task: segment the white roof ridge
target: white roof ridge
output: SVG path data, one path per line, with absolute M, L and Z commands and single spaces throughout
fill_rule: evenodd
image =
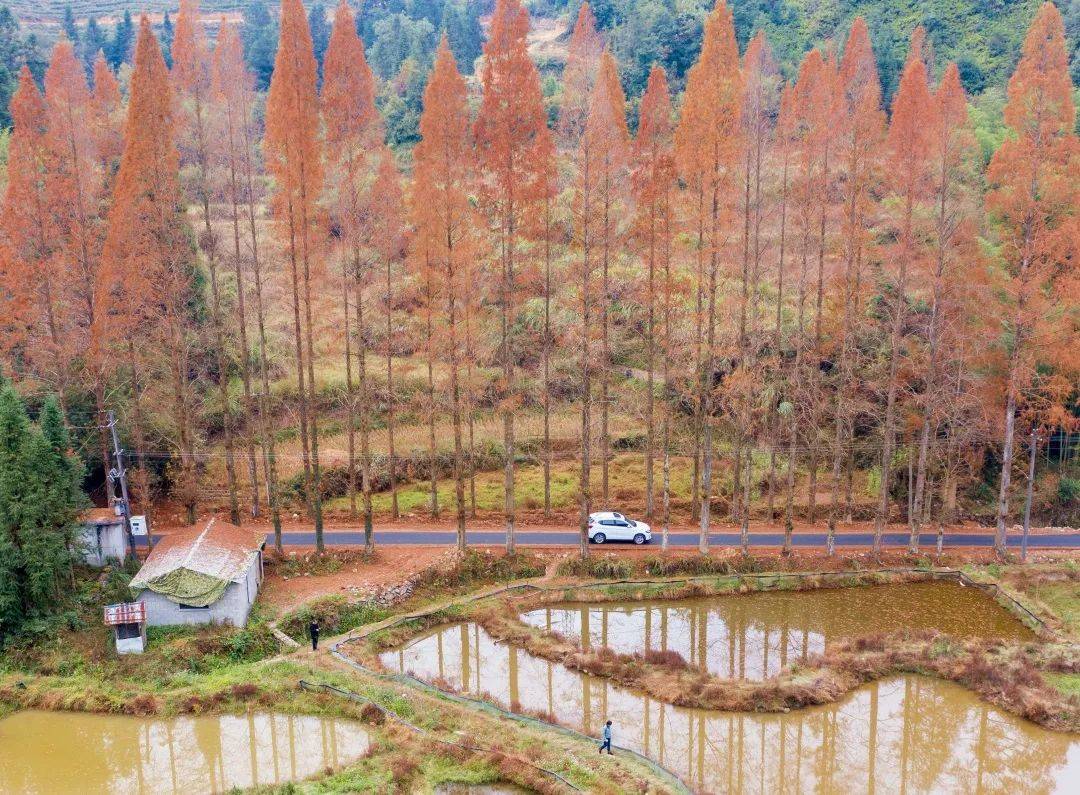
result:
M 182 562 L 175 568 L 190 568 L 188 564 L 190 563 L 216 520 L 216 517 L 211 517 L 204 529 L 190 546 Z

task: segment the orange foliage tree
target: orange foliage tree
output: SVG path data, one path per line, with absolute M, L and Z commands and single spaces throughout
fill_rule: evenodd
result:
M 699 299 L 706 307 L 703 315 L 699 312 L 701 351 L 698 376 L 698 394 L 695 409 L 701 433 L 700 504 L 699 551 L 707 552 L 712 497 L 714 374 L 718 351 L 716 329 L 717 301 L 720 261 L 728 252 L 730 230 L 735 201 L 735 168 L 742 150 L 739 103 L 742 89 L 738 54 L 731 11 L 725 3 L 719 1 L 706 20 L 701 55 L 688 74 L 681 118 L 675 134 L 676 161 L 692 195 L 695 246 L 698 256 L 698 281 Z
M 359 407 L 361 488 L 363 499 L 365 541 L 369 550 L 373 548 L 370 434 L 371 423 L 366 362 L 368 330 L 364 290 L 371 282 L 372 264 L 364 252 L 370 235 L 370 202 L 379 200 L 377 195 L 369 194 L 371 167 L 369 153 L 382 141 L 382 122 L 374 103 L 374 80 L 350 9 L 343 0 L 335 12 L 333 27 L 325 58 L 322 97 L 327 159 L 327 190 L 336 227 L 339 231 L 343 260 L 343 295 L 346 378 L 348 401 L 348 450 L 350 513 L 356 515 L 355 414 Z M 350 325 L 350 294 L 355 322 L 356 359 L 359 391 L 358 399 L 354 388 L 352 364 L 352 329 Z
M 179 144 L 188 197 L 202 209 L 203 230 L 198 237 L 198 245 L 204 256 L 210 278 L 212 345 L 215 357 L 217 386 L 221 412 L 224 455 L 231 521 L 235 525 L 241 523 L 233 437 L 233 414 L 228 392 L 228 383 L 232 363 L 226 349 L 224 321 L 218 263 L 218 248 L 216 235 L 211 223 L 210 203 L 212 190 L 210 137 L 210 59 L 201 22 L 198 0 L 181 0 L 172 48 L 172 79 L 177 98 Z M 257 495 L 258 489 L 254 476 L 255 460 L 254 444 L 248 444 L 248 458 L 251 494 Z
M 175 121 L 173 99 L 167 68 L 147 17 L 141 17 L 125 129 L 125 145 L 116 179 L 103 253 L 105 278 L 115 297 L 111 321 L 120 325 L 114 333 L 128 338 L 135 404 L 144 386 L 139 371 L 141 367 L 132 342 L 136 335 L 145 340 L 147 349 L 158 353 L 145 361 L 152 374 L 164 369 L 162 381 L 170 384 L 175 446 L 181 463 L 174 479 L 177 495 L 185 507 L 189 523 L 195 521 L 198 497 L 195 451 L 196 443 L 195 404 L 191 380 L 193 352 L 197 344 L 191 312 L 194 272 L 182 216 L 178 176 L 179 160 L 175 144 Z
M 863 264 L 869 242 L 873 198 L 872 191 L 880 177 L 880 159 L 886 119 L 881 106 L 880 83 L 865 21 L 858 16 L 852 24 L 839 69 L 840 110 L 838 116 L 837 168 L 840 174 L 842 269 L 839 275 L 841 312 L 838 374 L 834 407 L 832 490 L 828 515 L 827 552 L 833 554 L 835 546 L 835 531 L 839 519 L 841 482 L 846 467 L 845 509 L 847 521 L 851 520 L 853 493 L 855 418 L 860 408 L 851 393 L 859 368 L 855 339 L 863 312 Z
M 880 466 L 881 470 L 873 545 L 875 554 L 880 552 L 882 534 L 888 521 L 893 459 L 896 443 L 900 393 L 901 361 L 905 356 L 903 346 L 908 297 L 909 280 L 916 268 L 922 265 L 927 252 L 919 234 L 918 215 L 932 188 L 930 161 L 930 149 L 935 110 L 929 90 L 927 73 L 921 46 L 921 34 L 916 31 L 893 104 L 893 110 L 885 145 L 885 154 L 888 178 L 887 185 L 894 199 L 892 216 L 887 220 L 894 242 L 884 248 L 883 290 L 888 300 L 883 303 L 890 330 L 886 365 L 885 404 L 881 430 L 882 436 Z
M 258 407 L 258 435 L 268 503 L 277 551 L 283 551 L 275 439 L 269 427 L 269 368 L 267 345 L 264 256 L 260 244 L 257 209 L 260 198 L 257 179 L 255 105 L 254 79 L 244 64 L 242 44 L 234 26 L 223 20 L 213 56 L 211 83 L 214 132 L 212 153 L 230 209 L 233 269 L 236 286 L 236 312 L 245 413 L 250 424 Z M 261 388 L 257 400 L 253 393 L 251 368 L 252 348 L 248 335 L 247 306 L 248 271 L 253 287 L 259 370 Z M 258 510 L 257 488 L 252 498 L 253 512 Z M 257 473 L 253 468 L 250 473 L 253 485 L 257 482 Z
M 986 207 L 997 230 L 1004 273 L 1002 338 L 1006 361 L 1002 458 L 997 514 L 996 548 L 1004 554 L 1014 453 L 1015 422 L 1018 407 L 1039 383 L 1035 365 L 1062 354 L 1068 355 L 1068 346 L 1061 343 L 1075 333 L 1076 287 L 1077 202 L 1080 183 L 1080 158 L 1075 131 L 1075 113 L 1062 18 L 1056 6 L 1048 2 L 1040 8 L 1025 39 L 1022 57 L 1009 83 L 1005 119 L 1011 134 L 994 154 L 988 169 Z
M 82 64 L 76 57 L 72 44 L 65 39 L 57 43 L 45 78 L 48 163 L 46 192 L 56 231 L 58 264 L 65 271 L 66 302 L 70 323 L 66 331 L 66 341 L 73 351 L 81 351 L 86 384 L 93 393 L 99 417 L 104 417 L 106 380 L 111 370 L 112 341 L 97 335 L 107 327 L 97 321 L 109 308 L 98 303 L 109 297 L 101 291 L 101 253 L 105 231 L 105 169 L 100 152 L 104 139 L 111 131 L 99 124 Z M 110 472 L 107 432 L 102 426 L 97 435 L 103 471 Z M 107 78 L 102 78 L 103 90 L 108 90 Z
M 674 291 L 671 256 L 673 244 L 675 175 L 673 149 L 674 126 L 668 82 L 664 68 L 654 65 L 650 72 L 639 110 L 638 130 L 633 149 L 634 157 L 633 185 L 636 202 L 635 239 L 646 265 L 647 393 L 646 423 L 647 435 L 645 459 L 646 479 L 646 512 L 653 514 L 653 471 L 656 448 L 655 429 L 655 394 L 654 373 L 657 348 L 657 282 L 660 277 L 662 343 L 661 347 L 662 383 L 671 384 L 672 361 L 675 354 L 672 333 L 672 318 Z M 661 428 L 662 483 L 661 487 L 662 519 L 662 549 L 668 546 L 670 524 L 671 412 L 665 400 L 660 402 Z
M 475 274 L 471 268 L 477 253 L 475 236 L 477 221 L 470 199 L 473 182 L 471 170 L 471 141 L 465 84 L 444 36 L 440 43 L 431 77 L 425 90 L 423 114 L 420 121 L 421 139 L 414 151 L 414 175 L 411 202 L 416 236 L 428 253 L 441 295 L 441 325 L 446 331 L 441 349 L 448 365 L 451 415 L 454 439 L 455 516 L 459 548 L 465 548 L 465 465 L 463 460 L 461 379 L 459 371 L 463 353 L 461 324 L 463 296 L 475 286 Z
M 319 137 L 319 102 L 316 88 L 317 68 L 309 26 L 300 0 L 282 0 L 279 47 L 276 53 L 273 76 L 267 97 L 264 151 L 268 169 L 275 179 L 272 207 L 289 259 L 301 437 L 306 496 L 314 520 L 317 552 L 322 553 L 324 545 L 317 413 L 315 409 L 313 303 L 313 282 L 318 264 L 317 251 L 320 241 L 317 204 L 323 184 L 322 144 Z
M 528 14 L 518 0 L 497 0 L 484 49 L 481 104 L 474 128 L 475 145 L 480 166 L 479 193 L 495 235 L 499 255 L 497 276 L 501 285 L 499 302 L 501 331 L 500 356 L 503 371 L 499 406 L 503 417 L 504 497 L 508 553 L 515 551 L 514 455 L 514 415 L 520 401 L 514 378 L 517 349 L 512 333 L 520 300 L 517 279 L 519 241 L 526 213 L 542 202 L 550 188 L 553 146 L 546 124 L 537 68 L 527 53 Z
M 7 341 L 7 348 L 20 347 L 39 373 L 45 376 L 51 388 L 62 396 L 68 385 L 69 350 L 65 342 L 67 332 L 60 289 L 61 276 L 56 255 L 58 240 L 46 190 L 46 178 L 50 160 L 46 137 L 46 110 L 44 100 L 28 68 L 23 67 L 10 105 L 14 126 L 9 147 L 7 184 L 1 224 L 13 259 L 5 264 L 5 286 L 12 296 L 11 305 L 17 314 L 10 321 L 14 332 Z
M 602 38 L 596 28 L 596 20 L 587 1 L 580 6 L 568 47 L 566 62 L 562 76 L 561 104 L 558 125 L 558 132 L 561 146 L 571 151 L 576 147 L 581 136 L 584 132 L 589 108 L 589 100 L 597 75 L 604 46 Z

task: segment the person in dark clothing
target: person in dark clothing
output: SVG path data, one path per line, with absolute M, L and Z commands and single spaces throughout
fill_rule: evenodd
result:
M 309 631 L 313 652 L 317 651 L 319 635 L 319 624 L 317 619 L 313 619 L 309 626 Z
M 612 754 L 612 723 L 609 719 L 605 725 L 602 732 L 602 739 L 603 741 L 599 748 L 599 753 L 603 753 L 606 748 L 610 756 Z

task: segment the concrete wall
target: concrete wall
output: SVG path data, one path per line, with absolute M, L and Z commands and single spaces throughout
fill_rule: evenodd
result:
M 127 537 L 122 520 L 112 524 L 105 524 L 89 523 L 82 525 L 79 536 L 80 553 L 85 563 L 90 566 L 99 567 L 105 566 L 110 560 L 120 561 L 126 557 L 128 549 Z
M 248 615 L 262 582 L 262 553 L 260 552 L 240 582 L 230 583 L 220 600 L 206 608 L 184 608 L 165 597 L 150 590 L 143 590 L 136 599 L 146 605 L 148 626 L 219 623 L 225 623 L 240 627 L 246 626 Z

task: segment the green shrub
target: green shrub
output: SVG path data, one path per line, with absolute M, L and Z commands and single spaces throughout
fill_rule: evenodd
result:
M 349 602 L 344 596 L 332 595 L 311 601 L 284 617 L 278 625 L 281 630 L 294 639 L 301 639 L 307 636 L 308 627 L 313 618 L 318 620 L 321 632 L 325 635 L 341 634 L 357 627 L 385 619 L 391 612 L 369 601 L 357 602 Z
M 633 575 L 633 568 L 630 562 L 614 556 L 590 556 L 583 559 L 579 557 L 568 558 L 560 563 L 556 572 L 561 576 L 585 577 L 599 579 L 627 579 Z
M 648 557 L 645 562 L 645 570 L 648 575 L 660 577 L 693 576 L 732 573 L 732 566 L 726 561 L 706 555 L 672 557 L 666 556 Z

